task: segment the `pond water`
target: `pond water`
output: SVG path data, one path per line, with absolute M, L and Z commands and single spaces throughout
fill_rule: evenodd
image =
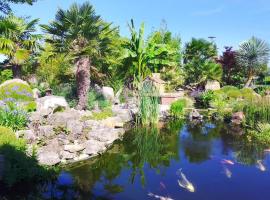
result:
M 239 130 L 234 130 L 223 124 L 215 124 L 207 123 L 197 124 L 178 122 L 171 122 L 159 128 L 146 129 L 142 128 L 134 129 L 126 134 L 123 140 L 115 143 L 114 146 L 101 156 L 83 163 L 72 166 L 62 171 L 56 183 L 48 185 L 44 188 L 45 192 L 41 194 L 43 199 L 109 199 L 122 200 L 165 199 L 202 200 L 226 200 L 230 199 L 237 200 L 243 199 L 248 200 L 265 200 L 270 199 L 270 154 L 259 146 L 248 144 L 240 135 Z

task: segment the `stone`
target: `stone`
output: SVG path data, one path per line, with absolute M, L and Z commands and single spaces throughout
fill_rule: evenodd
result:
M 21 131 L 17 131 L 15 134 L 17 138 L 23 138 L 29 143 L 30 143 L 36 140 L 37 138 L 35 134 L 32 130 L 19 130 Z
M 60 154 L 60 158 L 66 160 L 74 159 L 76 156 L 76 154 L 75 153 L 71 153 L 67 151 L 61 151 Z
M 83 154 L 85 153 L 81 154 L 77 157 L 74 158 L 75 161 L 82 161 L 87 159 L 91 157 L 87 154 Z
M 221 86 L 220 88 L 220 83 L 218 81 L 214 80 L 208 80 L 205 86 L 205 91 L 213 90 L 212 91 L 220 90 Z
M 69 106 L 67 102 L 64 97 L 56 96 L 46 96 L 41 98 L 40 98 L 36 100 L 37 106 L 37 112 L 39 112 L 43 114 L 43 116 L 51 114 L 57 109 L 60 108 L 66 109 L 70 107 Z
M 113 102 L 115 97 L 114 95 L 114 91 L 113 88 L 109 87 L 102 87 L 101 91 L 103 96 L 105 99 L 110 101 Z
M 60 163 L 61 160 L 60 159 L 59 155 L 55 152 L 43 152 L 39 154 L 38 155 L 38 160 L 39 164 L 43 165 L 52 166 L 56 165 L 56 164 Z
M 39 89 L 35 88 L 31 91 L 33 91 L 33 95 L 34 99 L 37 99 L 41 97 L 41 93 Z
M 203 118 L 202 114 L 201 116 L 200 113 L 195 109 L 193 109 L 189 115 L 189 119 L 192 120 L 202 120 Z
M 105 119 L 100 121 L 102 122 L 101 123 L 105 126 L 111 128 L 116 128 L 114 127 L 121 128 L 125 125 L 124 124 L 121 118 L 119 117 L 110 117 Z
M 170 114 L 170 105 L 159 105 L 159 115 L 160 119 L 166 120 L 165 119 L 169 118 Z
M 86 147 L 84 151 L 82 152 L 88 155 L 95 155 L 106 150 L 106 143 L 100 141 L 92 140 L 93 139 L 86 141 L 85 145 Z
M 231 122 L 234 124 L 238 125 L 243 124 L 241 123 L 245 120 L 245 116 L 243 112 L 237 112 L 233 114 L 232 117 Z
M 120 120 L 124 123 L 125 123 L 129 122 L 133 120 L 133 114 L 131 110 L 130 109 L 122 108 L 118 105 L 116 105 L 112 107 L 113 114 L 117 116 L 117 117 L 122 119 Z M 135 111 L 134 113 L 136 113 Z
M 81 144 L 72 144 L 68 145 L 64 145 L 64 150 L 70 152 L 70 153 L 74 153 L 79 152 L 85 149 L 85 146 Z
M 39 130 L 38 135 L 39 138 L 44 138 L 42 137 L 48 138 L 54 136 L 55 134 L 53 127 L 54 126 L 46 125 L 44 126 L 39 126 Z
M 81 134 L 83 130 L 83 122 L 81 122 L 78 120 L 68 120 L 66 124 L 66 128 L 73 134 Z
M 124 129 L 120 128 L 118 129 L 114 129 L 106 127 L 100 127 L 96 128 L 92 127 L 94 128 L 88 133 L 88 139 L 93 139 L 99 141 L 108 143 L 112 143 L 116 140 L 123 136 L 124 132 L 125 132 Z

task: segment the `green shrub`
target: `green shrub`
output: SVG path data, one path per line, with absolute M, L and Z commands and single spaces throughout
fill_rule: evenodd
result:
M 210 106 L 210 102 L 215 98 L 215 94 L 214 92 L 209 90 L 210 91 L 203 92 L 197 99 L 197 101 L 198 107 L 207 108 L 211 107 Z
M 187 104 L 186 99 L 180 99 L 176 101 L 171 104 L 170 111 L 171 116 L 175 118 L 182 118 L 184 115 L 185 114 L 184 109 L 186 108 Z
M 0 126 L 0 154 L 4 156 L 4 165 L 3 178 L 2 183 L 3 181 L 6 187 L 10 187 L 14 186 L 19 183 L 39 183 L 42 181 L 48 180 L 54 177 L 57 171 L 47 169 L 41 166 L 39 166 L 37 160 L 34 155 L 28 156 L 26 153 L 26 142 L 22 139 L 17 139 L 14 133 L 11 129 L 4 127 Z
M 0 125 L 8 127 L 14 130 L 15 131 L 25 128 L 28 122 L 28 117 L 27 113 L 23 110 L 17 107 L 13 104 L 9 104 L 9 106 L 4 106 L 0 107 Z
M 268 123 L 259 123 L 258 125 L 257 123 L 256 129 L 249 132 L 250 137 L 251 135 L 252 140 L 257 142 L 261 144 L 269 147 L 270 145 L 270 124 Z
M 7 69 L 0 71 L 0 83 L 4 83 L 2 82 L 9 80 L 13 78 L 13 75 L 12 70 L 8 69 Z
M 103 95 L 96 92 L 97 91 L 91 90 L 88 94 L 88 104 L 87 108 L 88 110 L 92 110 L 95 106 L 97 104 L 100 109 L 103 110 L 104 110 L 111 107 L 111 103 L 103 97 Z
M 77 104 L 76 87 L 75 83 L 71 82 L 73 83 L 65 83 L 55 86 L 52 88 L 53 94 L 57 96 L 61 96 L 65 98 L 66 99 L 68 103 L 71 108 L 75 107 Z

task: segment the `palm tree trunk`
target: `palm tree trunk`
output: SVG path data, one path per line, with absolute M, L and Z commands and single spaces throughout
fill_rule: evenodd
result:
M 245 88 L 251 87 L 250 86 L 252 81 L 254 77 L 253 75 L 249 75 L 248 78 L 248 79 L 244 87 Z
M 88 56 L 83 56 L 85 57 L 80 57 L 76 63 L 77 70 L 76 75 L 77 90 L 78 102 L 77 109 L 81 110 L 85 110 L 87 107 L 87 99 L 88 93 L 90 86 L 90 60 Z
M 21 79 L 22 75 L 21 70 L 21 66 L 16 64 L 12 66 L 13 78 L 17 78 Z

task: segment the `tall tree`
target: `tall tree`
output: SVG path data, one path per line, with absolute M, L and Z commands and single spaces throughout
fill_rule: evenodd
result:
M 232 47 L 225 47 L 225 50 L 220 57 L 218 61 L 222 66 L 223 70 L 223 73 L 222 80 L 225 85 L 238 85 L 242 82 L 243 68 L 237 63 L 236 56 L 236 51 L 233 50 Z
M 142 23 L 140 28 L 137 33 L 133 20 L 132 19 L 129 25 L 131 36 L 131 38 L 126 40 L 124 44 L 125 52 L 124 58 L 125 62 L 124 66 L 129 68 L 123 70 L 127 72 L 126 75 L 128 76 L 132 75 L 135 84 L 141 81 L 148 75 L 152 72 L 159 70 L 163 66 L 177 65 L 174 60 L 172 60 L 174 54 L 178 54 L 175 49 L 169 47 L 169 45 L 157 41 L 156 34 L 151 35 L 146 41 L 144 38 L 144 23 Z
M 103 51 L 106 47 L 110 40 L 107 36 L 111 31 L 110 24 L 104 23 L 99 15 L 96 14 L 94 9 L 92 5 L 88 2 L 81 5 L 74 4 L 67 10 L 59 9 L 56 15 L 55 20 L 48 25 L 42 25 L 42 27 L 45 31 L 51 35 L 51 39 L 46 40 L 50 43 L 53 44 L 55 49 L 59 52 L 65 53 L 72 57 L 77 70 L 76 75 L 77 90 L 78 102 L 77 109 L 86 109 L 87 103 L 87 96 L 90 86 L 90 68 L 92 64 L 92 59 L 97 56 L 101 55 Z
M 4 13 L 5 14 L 7 14 L 11 12 L 10 3 L 14 3 L 17 4 L 21 3 L 21 4 L 25 3 L 31 5 L 38 0 L 0 0 L 0 11 Z
M 237 52 L 237 59 L 238 63 L 244 67 L 245 69 L 247 80 L 245 84 L 245 87 L 249 87 L 251 83 L 254 78 L 264 67 L 268 63 L 270 52 L 270 48 L 269 44 L 259 38 L 253 37 L 247 41 L 242 43 L 239 48 Z
M 187 76 L 186 81 L 189 85 L 190 83 L 195 84 L 199 84 L 209 79 L 214 80 L 220 80 L 222 75 L 222 69 L 220 65 L 216 63 L 217 57 L 217 48 L 215 44 L 211 42 L 209 42 L 203 39 L 197 39 L 193 38 L 190 42 L 186 44 L 183 55 L 184 61 L 184 69 L 186 73 Z
M 11 67 L 13 72 L 13 76 L 16 78 L 20 78 L 21 74 L 21 68 L 23 64 L 27 61 L 33 52 L 38 49 L 38 42 L 40 38 L 41 40 L 41 35 L 35 34 L 37 22 L 40 20 L 36 19 L 29 21 L 26 19 L 17 17 L 12 14 L 0 19 L 0 53 L 7 56 L 5 63 L 7 67 Z

